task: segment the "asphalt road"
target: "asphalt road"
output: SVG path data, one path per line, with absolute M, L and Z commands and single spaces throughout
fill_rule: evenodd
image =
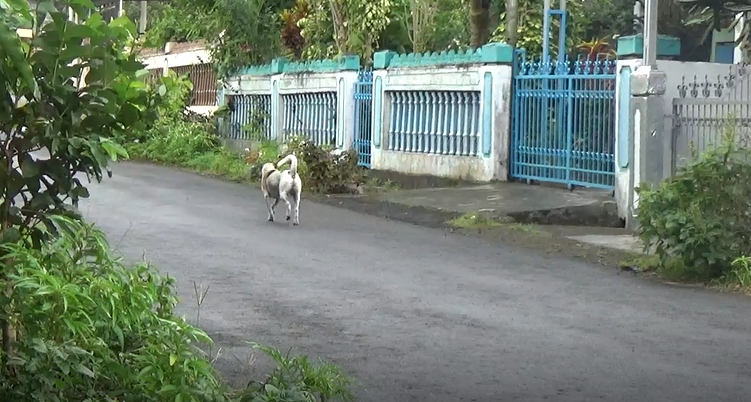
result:
M 155 166 L 123 164 L 114 167 L 115 177 L 91 188 L 92 199 L 82 204 L 81 209 L 109 234 L 113 245 L 131 260 L 144 257 L 178 278 L 184 314 L 195 317 L 192 280 L 209 288 L 199 323 L 223 349 L 217 365 L 228 380 L 238 385 L 265 366 L 240 364 L 250 352 L 245 341 L 255 341 L 334 361 L 361 381 L 360 402 L 445 401 L 702 401 L 749 401 L 751 393 L 751 299 L 699 290 L 666 286 L 565 259 L 547 258 L 502 245 L 488 245 L 479 240 L 303 201 L 301 208 L 301 226 L 265 222 L 266 212 L 259 190 Z

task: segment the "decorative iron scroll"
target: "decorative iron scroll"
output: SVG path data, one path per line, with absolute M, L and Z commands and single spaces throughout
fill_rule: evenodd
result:
M 718 75 L 714 79 L 707 75 L 704 76 L 702 80 L 697 74 L 687 80 L 686 76 L 682 76 L 681 83 L 677 87 L 680 98 L 727 98 L 736 93 L 739 88 L 741 83 L 745 82 L 748 87 L 749 83 L 748 76 L 749 76 L 748 63 L 733 64 L 729 68 L 729 72 L 726 76 Z

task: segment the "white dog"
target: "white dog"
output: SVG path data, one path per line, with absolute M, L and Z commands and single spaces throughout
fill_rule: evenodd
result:
M 278 189 L 279 197 L 284 200 L 287 205 L 287 209 L 286 220 L 290 220 L 292 209 L 292 202 L 294 202 L 294 214 L 293 225 L 299 225 L 299 206 L 301 197 L 302 183 L 300 177 L 297 173 L 298 161 L 295 155 L 290 154 L 277 163 L 277 168 L 290 161 L 290 169 L 282 171 L 280 175 Z

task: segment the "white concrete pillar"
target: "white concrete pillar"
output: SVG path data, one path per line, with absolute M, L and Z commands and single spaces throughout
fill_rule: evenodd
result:
M 336 148 L 342 150 L 348 150 L 353 147 L 355 126 L 355 102 L 354 97 L 355 91 L 355 87 L 358 77 L 358 71 L 347 70 L 338 72 L 336 76 L 337 82 L 337 112 L 336 135 Z

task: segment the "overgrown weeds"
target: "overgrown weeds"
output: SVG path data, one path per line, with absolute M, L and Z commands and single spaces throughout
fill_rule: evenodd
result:
M 707 282 L 734 278 L 740 283 L 742 275 L 738 276 L 738 257 L 751 255 L 751 180 L 751 151 L 737 134 L 735 125 L 726 127 L 723 143 L 698 155 L 694 161 L 682 168 L 672 177 L 654 188 L 643 185 L 637 189 L 639 197 L 639 236 L 643 242 L 646 250 L 653 251 L 659 262 L 657 272 L 669 277 L 689 281 Z

